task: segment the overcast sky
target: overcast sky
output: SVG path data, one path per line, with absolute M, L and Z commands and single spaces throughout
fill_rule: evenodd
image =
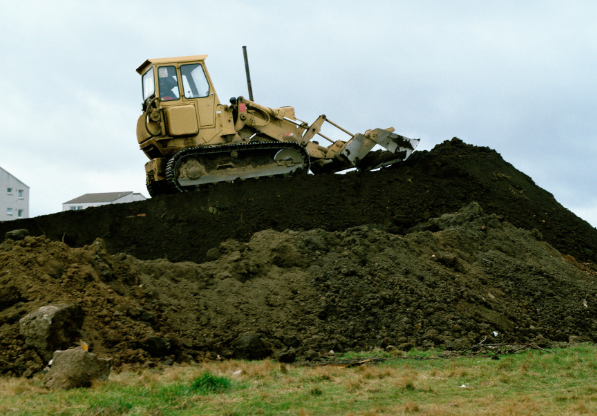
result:
M 146 192 L 144 170 L 146 158 L 139 149 L 134 132 L 141 109 L 141 81 L 135 69 L 148 58 L 208 54 L 207 65 L 221 103 L 233 96 L 248 96 L 241 47 L 247 45 L 255 102 L 271 107 L 294 105 L 297 117 L 311 122 L 322 113 L 351 132 L 363 132 L 369 128 L 394 126 L 398 134 L 421 139 L 420 149 L 429 149 L 455 135 L 470 144 L 491 147 L 577 215 L 597 227 L 597 194 L 594 189 L 597 157 L 597 1 L 517 1 L 439 0 L 251 2 L 245 1 L 33 1 L 0 1 L 0 166 L 31 187 L 30 214 L 36 216 L 60 211 L 62 203 L 86 193 L 123 191 Z

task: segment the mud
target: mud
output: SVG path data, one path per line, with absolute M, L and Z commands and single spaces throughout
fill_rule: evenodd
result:
M 337 231 L 318 229 L 279 232 L 271 229 L 257 232 L 248 240 L 227 240 L 218 246 L 215 260 L 201 263 L 142 260 L 126 254 L 109 254 L 101 239 L 79 249 L 42 237 L 27 237 L 21 241 L 7 240 L 0 249 L 0 287 L 2 291 L 0 315 L 0 374 L 31 375 L 46 364 L 32 348 L 26 346 L 19 332 L 18 319 L 46 304 L 78 304 L 85 313 L 81 335 L 99 357 L 112 358 L 117 368 L 144 366 L 234 357 L 247 358 L 273 357 L 290 363 L 299 358 L 315 359 L 331 350 L 338 352 L 395 346 L 400 349 L 439 346 L 449 349 L 465 349 L 487 337 L 498 342 L 533 342 L 544 346 L 553 341 L 597 341 L 597 274 L 592 263 L 579 263 L 571 256 L 562 254 L 541 238 L 541 232 L 519 229 L 498 215 L 484 213 L 479 204 L 473 202 L 458 212 L 431 219 L 400 235 L 388 232 L 387 226 L 364 225 Z
M 488 148 L 468 145 L 456 138 L 436 146 L 432 151 L 415 152 L 405 163 L 374 172 L 340 175 L 302 176 L 284 179 L 273 178 L 218 185 L 202 192 L 166 196 L 136 203 L 107 206 L 0 223 L 0 237 L 10 230 L 26 228 L 35 236 L 43 235 L 76 248 L 91 244 L 100 236 L 111 254 L 124 252 L 141 259 L 166 258 L 174 262 L 186 261 L 201 262 L 207 260 L 207 252 L 230 238 L 246 242 L 256 232 L 267 229 L 282 231 L 289 229 L 298 231 L 319 228 L 329 231 L 341 231 L 365 224 L 376 224 L 394 235 L 400 235 L 419 223 L 448 212 L 453 212 L 476 200 L 486 212 L 500 215 L 516 227 L 539 231 L 548 242 L 563 253 L 584 261 L 597 261 L 597 230 L 558 203 L 550 193 L 539 187 L 527 176 L 502 159 L 498 153 Z

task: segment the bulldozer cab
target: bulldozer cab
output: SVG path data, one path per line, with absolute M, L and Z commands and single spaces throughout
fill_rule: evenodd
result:
M 185 136 L 198 134 L 199 129 L 213 127 L 215 122 L 216 106 L 220 104 L 204 64 L 207 54 L 176 58 L 147 59 L 136 71 L 142 75 L 142 90 L 144 111 L 151 105 L 162 110 L 166 119 L 164 124 L 165 134 L 171 136 Z

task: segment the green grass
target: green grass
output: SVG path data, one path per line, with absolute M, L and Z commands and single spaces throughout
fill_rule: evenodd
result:
M 33 379 L 0 379 L 0 414 L 15 415 L 189 415 L 206 414 L 239 415 L 251 414 L 270 415 L 288 414 L 293 415 L 347 414 L 362 415 L 392 414 L 449 415 L 565 415 L 597 413 L 597 386 L 594 381 L 597 368 L 597 348 L 586 345 L 556 350 L 554 354 L 535 351 L 502 357 L 498 361 L 480 357 L 440 359 L 438 351 L 413 351 L 401 356 L 386 354 L 387 361 L 348 368 L 334 366 L 308 367 L 291 366 L 268 361 L 229 361 L 208 363 L 197 366 L 177 366 L 111 375 L 109 381 L 94 384 L 92 388 L 66 391 L 49 391 L 44 388 L 41 376 Z M 368 353 L 348 354 L 341 358 L 352 359 L 384 356 L 379 350 Z M 407 359 L 415 357 L 428 358 L 423 360 Z
M 191 384 L 191 391 L 201 394 L 206 394 L 227 391 L 225 390 L 229 390 L 232 384 L 230 379 L 227 377 L 223 377 L 214 375 L 207 371 L 206 371 L 194 379 Z

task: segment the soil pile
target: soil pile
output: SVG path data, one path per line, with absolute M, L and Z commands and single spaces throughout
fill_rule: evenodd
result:
M 43 363 L 35 351 L 25 345 L 19 334 L 19 319 L 46 304 L 79 304 L 85 314 L 81 336 L 99 356 L 114 359 L 115 364 L 153 365 L 158 361 L 185 361 L 232 357 L 259 358 L 272 355 L 290 363 L 297 357 L 313 358 L 332 349 L 337 352 L 392 346 L 400 348 L 442 346 L 460 350 L 487 337 L 503 342 L 534 342 L 543 345 L 550 341 L 597 340 L 597 291 L 595 270 L 562 255 L 543 240 L 540 232 L 519 229 L 495 214 L 487 215 L 476 202 L 454 214 L 446 214 L 423 223 L 401 236 L 387 232 L 386 227 L 361 226 L 339 231 L 316 229 L 304 231 L 259 231 L 247 241 L 227 240 L 209 254 L 217 260 L 202 263 L 141 260 L 125 254 L 109 255 L 101 239 L 79 249 L 41 237 L 27 237 L 20 242 L 6 241 L 0 251 L 0 286 L 2 290 L 0 318 L 0 373 L 20 374 L 41 369 Z
M 246 241 L 255 233 L 264 229 L 285 230 L 308 230 L 319 228 L 329 231 L 340 231 L 365 224 L 377 224 L 393 234 L 402 234 L 415 225 L 448 212 L 453 212 L 476 200 L 486 212 L 499 214 L 515 226 L 529 230 L 537 229 L 549 243 L 565 254 L 569 254 L 580 260 L 597 261 L 597 230 L 559 204 L 550 193 L 540 188 L 527 176 L 502 159 L 498 153 L 488 148 L 468 145 L 456 138 L 436 146 L 431 152 L 415 152 L 405 163 L 374 172 L 341 175 L 301 176 L 283 179 L 273 178 L 218 185 L 201 192 L 165 196 L 137 203 L 113 205 L 8 222 L 0 223 L 0 236 L 13 229 L 26 228 L 35 236 L 44 235 L 53 240 L 62 241 L 73 247 L 89 246 L 98 236 L 103 239 L 109 252 L 113 254 L 123 252 L 141 259 L 167 258 L 172 261 L 205 261 L 207 252 L 229 238 Z

